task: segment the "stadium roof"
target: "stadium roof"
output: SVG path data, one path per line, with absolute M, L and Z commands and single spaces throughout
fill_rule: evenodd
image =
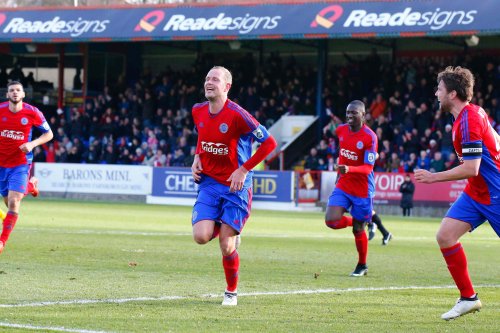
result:
M 500 9 L 500 1 L 491 0 L 477 1 L 464 0 L 404 1 L 378 1 L 301 2 L 283 3 L 216 5 L 212 4 L 147 6 L 121 6 L 103 9 L 95 7 L 59 8 L 27 8 L 23 11 L 5 8 L 0 11 L 0 42 L 47 42 L 111 41 L 190 40 L 280 39 L 355 38 L 442 36 L 494 34 L 500 33 L 500 22 L 496 14 Z

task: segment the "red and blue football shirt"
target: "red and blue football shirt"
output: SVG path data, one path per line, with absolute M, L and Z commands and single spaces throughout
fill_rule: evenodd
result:
M 220 112 L 216 114 L 211 114 L 209 110 L 209 101 L 194 105 L 192 109 L 192 115 L 198 134 L 198 139 L 196 152 L 199 156 L 203 169 L 202 173 L 225 185 L 231 185 L 227 180 L 231 174 L 242 165 L 251 157 L 252 151 L 252 144 L 255 140 L 259 142 L 264 142 L 269 136 L 267 130 L 251 115 L 245 110 L 237 104 L 228 99 Z M 250 187 L 252 179 L 250 172 L 245 181 L 244 187 Z
M 31 163 L 33 157 L 32 152 L 28 153 L 22 152 L 19 148 L 22 144 L 31 141 L 33 127 L 37 128 L 43 133 L 48 132 L 50 128 L 42 113 L 35 107 L 24 102 L 21 111 L 13 113 L 9 108 L 9 102 L 4 102 L 0 104 L 0 167 L 4 167 L 9 168 Z
M 356 166 L 362 166 L 366 164 L 372 167 L 372 171 L 368 174 L 349 172 L 340 176 L 336 187 L 348 194 L 362 198 L 372 198 L 375 193 L 375 185 L 373 167 L 377 156 L 378 144 L 378 140 L 375 133 L 369 127 L 364 124 L 358 132 L 351 132 L 349 125 L 344 124 L 336 128 L 336 134 L 339 140 L 339 165 Z
M 468 104 L 459 114 L 453 125 L 452 134 L 454 147 L 461 163 L 465 160 L 477 159 L 481 159 L 479 174 L 468 179 L 468 183 L 464 191 L 467 194 L 474 200 L 482 204 L 500 203 L 500 137 L 495 131 L 491 125 L 485 112 L 481 107 L 473 104 Z

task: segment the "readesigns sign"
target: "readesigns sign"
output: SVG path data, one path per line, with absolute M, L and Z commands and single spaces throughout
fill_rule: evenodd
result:
M 165 32 L 211 32 L 215 33 L 236 32 L 239 34 L 249 34 L 259 29 L 268 30 L 273 30 L 278 26 L 281 16 L 277 15 L 272 16 L 268 15 L 254 15 L 250 13 L 234 16 L 224 12 L 219 12 L 214 15 L 198 16 L 183 14 L 174 14 L 169 17 L 162 30 Z M 134 31 L 139 31 L 143 30 L 150 33 L 154 31 L 157 25 L 164 19 L 165 15 L 164 11 L 160 10 L 156 10 L 145 15 L 135 27 Z
M 17 11 L 12 17 L 8 17 L 4 14 L 0 12 L 0 26 L 5 21 L 7 21 L 1 31 L 4 34 L 12 35 L 14 38 L 24 34 L 29 34 L 31 38 L 42 35 L 61 35 L 73 37 L 77 37 L 89 33 L 94 33 L 99 34 L 105 31 L 110 22 L 109 20 L 87 19 L 80 17 L 72 19 L 64 19 L 57 15 L 49 18 L 36 18 L 30 19 L 19 16 Z
M 348 9 L 347 4 L 342 7 L 338 5 L 332 5 L 324 8 L 316 14 L 314 19 L 310 25 L 311 28 L 320 28 L 329 29 L 333 27 L 335 22 L 342 16 L 346 17 L 338 30 L 348 32 L 354 28 L 373 28 L 371 32 L 377 28 L 384 28 L 401 27 L 403 31 L 406 28 L 418 27 L 422 31 L 430 30 L 434 31 L 442 29 L 448 26 L 468 26 L 474 22 L 478 13 L 477 9 L 460 9 L 458 5 L 452 10 L 447 10 L 440 8 L 436 3 L 435 8 L 419 8 L 407 7 L 399 9 L 395 6 L 389 8 L 396 8 L 389 12 L 386 6 L 369 6 L 368 4 L 361 9 L 357 8 Z

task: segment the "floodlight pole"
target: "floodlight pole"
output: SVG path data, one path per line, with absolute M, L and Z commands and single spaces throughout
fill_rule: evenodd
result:
M 325 116 L 325 111 L 323 105 L 323 98 L 322 94 L 324 89 L 324 85 L 325 75 L 327 69 L 328 53 L 328 39 L 318 39 L 317 64 L 317 82 L 316 86 L 317 90 L 316 99 L 316 115 L 319 119 L 318 124 L 317 135 L 318 143 L 321 138 L 321 134 L 322 120 Z
M 62 109 L 64 105 L 64 78 L 65 60 L 65 44 L 60 43 L 59 46 L 58 70 L 58 109 Z

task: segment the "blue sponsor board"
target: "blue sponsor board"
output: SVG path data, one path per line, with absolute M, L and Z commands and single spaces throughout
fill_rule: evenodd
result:
M 152 195 L 162 197 L 189 198 L 195 198 L 197 194 L 197 184 L 195 183 L 190 169 L 186 168 L 153 168 L 153 182 Z
M 70 41 L 105 40 L 173 40 L 236 38 L 343 38 L 375 36 L 447 35 L 457 33 L 491 33 L 500 31 L 500 22 L 496 14 L 500 9 L 500 1 L 490 0 L 479 1 L 461 0 L 436 0 L 432 1 L 366 1 L 327 3 L 268 4 L 249 6 L 242 5 L 224 6 L 182 6 L 91 9 L 27 10 L 0 10 L 0 41 L 37 42 L 46 42 L 55 40 Z
M 293 176 L 293 172 L 289 171 L 256 171 L 253 176 L 253 200 L 258 201 L 288 202 L 293 201 L 293 193 L 292 188 Z
M 158 197 L 187 198 L 195 198 L 197 193 L 197 185 L 192 178 L 190 169 L 186 168 L 153 168 L 153 182 L 152 195 Z M 258 201 L 287 202 L 293 201 L 292 180 L 293 182 L 293 172 L 289 171 L 282 172 L 276 171 L 270 171 L 262 172 L 258 171 L 253 173 L 253 200 Z

